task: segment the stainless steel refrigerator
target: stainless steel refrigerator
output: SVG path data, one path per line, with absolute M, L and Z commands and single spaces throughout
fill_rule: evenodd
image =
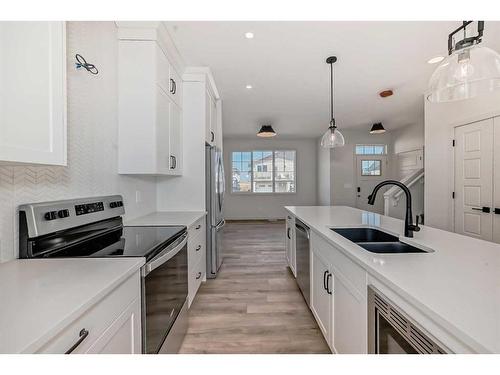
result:
M 222 233 L 225 222 L 223 214 L 223 208 L 225 189 L 225 180 L 222 151 L 217 147 L 206 145 L 206 205 L 208 213 L 207 218 L 207 254 L 206 258 L 207 262 L 207 278 L 215 278 L 223 261 L 222 237 Z

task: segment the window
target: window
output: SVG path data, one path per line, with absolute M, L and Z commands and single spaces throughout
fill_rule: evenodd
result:
M 361 163 L 361 175 L 364 176 L 381 176 L 381 160 L 362 160 Z
M 257 150 L 249 152 L 232 152 L 232 193 L 244 192 L 251 193 L 295 193 L 295 151 L 288 150 L 264 151 Z
M 387 154 L 387 146 L 385 145 L 358 145 L 360 144 L 356 145 L 355 151 L 356 155 L 383 155 Z

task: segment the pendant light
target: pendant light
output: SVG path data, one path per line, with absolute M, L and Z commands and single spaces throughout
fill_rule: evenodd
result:
M 259 137 L 267 138 L 276 136 L 276 132 L 274 130 L 271 125 L 263 125 L 257 134 L 258 138 Z
M 386 131 L 382 124 L 383 123 L 374 123 L 372 126 L 371 131 L 370 129 L 370 134 L 378 134 L 385 133 Z
M 477 36 L 467 37 L 466 27 L 474 21 L 463 21 L 462 25 L 451 33 L 448 37 L 448 57 L 443 60 L 432 75 L 429 84 L 430 93 L 426 98 L 432 102 L 449 102 L 472 98 L 482 94 L 490 92 L 500 88 L 500 55 L 492 49 L 483 46 L 479 46 L 482 40 L 484 28 L 484 21 L 477 21 Z M 463 38 L 454 44 L 454 35 L 463 30 Z
M 327 58 L 326 63 L 330 64 L 331 76 L 330 96 L 331 102 L 331 116 L 330 125 L 328 129 L 323 136 L 321 140 L 321 146 L 325 148 L 331 148 L 343 146 L 345 145 L 345 141 L 343 136 L 337 128 L 335 121 L 334 114 L 334 76 L 333 65 L 337 60 L 337 56 L 331 56 Z

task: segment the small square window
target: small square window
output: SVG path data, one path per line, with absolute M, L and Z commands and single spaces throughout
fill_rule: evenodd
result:
M 381 176 L 381 160 L 362 160 L 361 163 L 361 175 L 364 176 Z

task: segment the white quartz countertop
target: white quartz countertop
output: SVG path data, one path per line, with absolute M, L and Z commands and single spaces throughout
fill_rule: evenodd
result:
M 193 224 L 198 220 L 206 215 L 206 211 L 159 211 L 134 219 L 125 221 L 124 225 L 129 226 L 152 226 L 175 225 L 183 225 L 189 227 Z
M 14 260 L 0 265 L 0 353 L 28 353 L 35 352 L 48 340 L 60 332 L 73 321 L 144 265 L 145 258 L 95 259 L 60 259 L 30 259 Z
M 377 254 L 369 252 L 331 230 L 330 227 L 373 227 L 400 236 L 404 232 L 404 221 L 345 206 L 293 206 L 285 209 L 301 220 L 322 237 L 334 245 L 373 276 L 421 311 L 427 316 L 474 351 L 485 353 L 489 352 L 500 353 L 500 245 L 421 225 L 421 232 L 414 232 L 414 238 L 410 239 L 401 236 L 401 240 L 422 248 L 429 248 L 435 251 L 430 253 L 396 254 Z

